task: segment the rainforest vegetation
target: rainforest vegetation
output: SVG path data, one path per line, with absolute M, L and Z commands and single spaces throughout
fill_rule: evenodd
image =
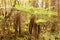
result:
M 60 0 L 0 0 L 0 40 L 60 40 L 60 13 L 59 15 L 60 11 Z

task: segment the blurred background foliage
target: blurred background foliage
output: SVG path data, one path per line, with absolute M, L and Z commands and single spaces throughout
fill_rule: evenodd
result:
M 30 40 L 28 39 L 33 40 L 57 40 L 55 39 L 60 40 L 60 33 L 59 29 L 60 29 L 58 24 L 59 24 L 60 21 L 58 20 L 60 20 L 59 15 L 59 8 L 58 10 L 59 6 L 59 3 L 60 1 L 54 0 L 0 0 L 0 40 Z M 32 31 L 32 34 L 30 34 L 31 31 L 28 31 L 31 29 Z M 34 26 L 31 26 L 32 24 Z M 39 38 L 36 37 L 37 35 L 38 37 Z M 33 27 L 31 28 L 29 27 Z M 40 30 L 39 28 L 40 26 Z

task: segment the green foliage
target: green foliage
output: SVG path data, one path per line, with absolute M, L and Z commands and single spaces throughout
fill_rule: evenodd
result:
M 42 15 L 47 15 L 49 17 L 56 15 L 57 15 L 56 12 L 51 11 L 47 9 L 42 8 L 38 8 L 26 6 L 23 6 L 16 4 L 14 8 L 18 10 L 20 10 L 25 11 L 29 13 Z
M 32 7 L 27 7 L 16 4 L 15 7 L 15 9 L 24 11 L 29 12 Z
M 43 22 L 47 22 L 47 21 L 43 19 L 39 19 L 34 22 L 38 23 Z
M 29 13 L 32 14 L 41 15 L 41 17 L 48 18 L 50 18 L 54 16 L 57 16 L 57 13 L 48 9 L 49 8 L 43 9 L 45 8 L 37 8 L 30 6 L 24 6 L 16 4 L 14 8 L 18 10 L 20 10 L 24 11 L 25 14 L 25 12 L 29 14 Z M 42 22 L 46 22 L 48 20 L 43 19 L 39 19 L 34 21 L 37 23 Z M 29 21 L 25 23 L 27 23 L 27 24 L 31 21 Z
M 0 19 L 4 19 L 4 16 L 0 15 Z

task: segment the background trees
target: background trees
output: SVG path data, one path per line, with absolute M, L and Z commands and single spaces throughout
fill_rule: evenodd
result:
M 30 30 L 30 32 L 33 32 L 31 34 L 37 34 L 37 30 L 39 30 L 40 33 L 42 31 L 42 36 L 44 32 L 46 32 L 47 31 L 48 32 L 47 30 L 48 30 L 50 27 L 51 29 L 49 30 L 50 33 L 51 29 L 57 31 L 55 29 L 57 28 L 58 29 L 59 28 L 60 29 L 59 27 L 57 28 L 56 24 L 57 25 L 57 21 L 58 21 L 58 23 L 60 24 L 58 20 L 60 20 L 60 18 L 58 16 L 60 15 L 56 15 L 59 14 L 58 8 L 60 7 L 58 5 L 59 5 L 59 2 L 57 0 L 0 0 L 0 22 L 1 24 L 0 24 L 0 29 L 2 34 L 3 34 L 3 39 L 7 39 L 5 38 L 6 35 L 9 35 L 7 36 L 8 39 L 7 40 L 10 40 L 11 38 L 15 40 L 19 39 L 20 37 L 25 37 L 27 38 L 32 35 L 29 35 L 29 30 Z M 32 26 L 31 25 L 34 25 L 34 28 L 32 29 Z M 30 22 L 31 21 L 31 18 L 34 22 Z M 33 18 L 32 15 L 36 15 Z M 36 35 L 33 36 L 32 38 L 34 37 L 35 38 Z M 39 30 L 39 26 L 41 30 Z M 36 19 L 33 19 L 35 17 Z M 6 32 L 6 34 L 4 34 Z M 26 37 L 26 35 L 28 36 Z M 31 28 L 28 28 L 31 27 Z M 57 19 L 59 19 L 57 20 Z M 37 29 L 35 30 L 35 29 Z M 15 36 L 13 37 L 13 36 Z M 58 18 L 57 17 L 58 17 Z M 32 24 L 33 23 L 33 24 Z M 56 27 L 56 28 L 55 27 Z M 31 29 L 31 30 L 30 29 Z M 7 31 L 8 30 L 8 31 Z M 39 34 L 40 35 L 40 34 Z M 50 35 L 50 34 L 49 35 Z M 10 35 L 11 35 L 11 36 Z

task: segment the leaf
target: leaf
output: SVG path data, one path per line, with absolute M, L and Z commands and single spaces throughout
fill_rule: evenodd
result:
M 43 19 L 39 19 L 34 22 L 38 23 L 43 22 L 47 22 L 47 21 Z
M 15 7 L 15 9 L 24 11 L 28 12 L 32 11 L 30 9 L 33 7 L 23 6 L 16 4 Z
M 20 10 L 33 14 L 39 15 L 43 15 L 49 17 L 56 16 L 58 14 L 55 12 L 47 9 L 41 8 L 37 8 L 29 6 L 24 6 L 16 4 L 15 7 L 15 9 Z

